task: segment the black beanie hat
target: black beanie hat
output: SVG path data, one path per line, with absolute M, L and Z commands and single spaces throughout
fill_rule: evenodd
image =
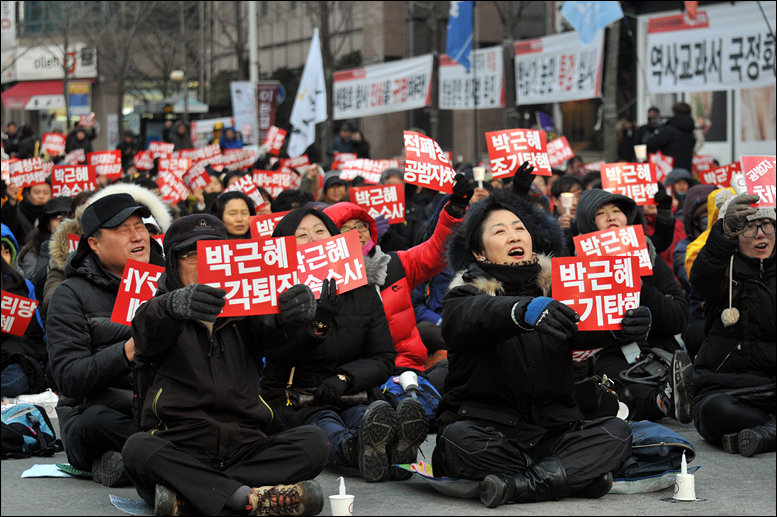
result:
M 182 217 L 175 221 L 169 228 L 164 237 L 164 248 L 166 265 L 167 281 L 169 287 L 176 288 L 182 287 L 177 272 L 177 259 L 180 255 L 196 249 L 198 240 L 229 240 L 226 229 L 222 221 L 216 217 L 208 214 L 196 214 Z
M 603 206 L 607 204 L 613 204 L 619 207 L 626 216 L 628 225 L 634 224 L 637 212 L 637 206 L 635 201 L 623 195 L 611 193 L 601 189 L 590 189 L 583 192 L 578 201 L 575 217 L 580 234 L 586 234 L 599 231 L 595 221 L 597 211 Z

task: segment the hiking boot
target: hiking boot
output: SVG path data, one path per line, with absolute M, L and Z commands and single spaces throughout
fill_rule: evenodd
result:
M 391 447 L 390 461 L 392 465 L 414 463 L 417 458 L 418 449 L 425 440 L 428 434 L 429 422 L 424 408 L 420 402 L 408 397 L 401 401 L 397 407 L 396 413 L 398 433 L 395 447 Z M 411 478 L 413 473 L 397 467 L 391 466 L 389 472 L 390 479 L 397 480 L 405 480 Z
M 573 491 L 569 496 L 579 498 L 597 499 L 609 493 L 613 485 L 613 477 L 611 472 L 609 472 L 595 479 L 585 487 L 579 490 Z
M 347 434 L 343 439 L 340 446 L 347 464 L 347 466 L 358 468 L 359 461 L 358 444 L 359 446 L 358 429 L 355 432 Z
M 691 382 L 693 369 L 691 360 L 686 352 L 679 350 L 673 354 L 672 366 L 669 376 L 656 397 L 657 406 L 667 416 L 675 419 L 682 423 L 690 423 L 692 419 L 691 406 L 692 401 Z
M 130 482 L 125 472 L 123 458 L 121 453 L 116 451 L 107 451 L 99 459 L 92 462 L 92 476 L 94 481 L 102 484 L 107 487 L 112 487 L 125 485 Z
M 359 432 L 359 469 L 364 479 L 368 482 L 378 482 L 384 480 L 388 474 L 390 464 L 387 452 L 397 433 L 397 423 L 395 411 L 389 403 L 384 401 L 376 401 L 371 404 L 363 415 Z
M 742 456 L 749 457 L 764 452 L 774 452 L 776 447 L 775 440 L 776 421 L 773 417 L 770 421 L 763 425 L 743 430 L 738 433 L 724 434 L 723 441 L 724 450 L 729 453 L 741 453 Z
M 195 515 L 197 513 L 188 501 L 187 501 L 179 494 L 173 490 L 163 485 L 157 484 L 155 488 L 154 516 L 172 516 Z
M 524 472 L 513 474 L 497 474 L 486 476 L 480 484 L 480 495 L 481 501 L 487 508 L 494 508 L 510 502 L 519 503 L 541 502 L 558 499 L 571 495 L 568 484 L 565 470 L 560 460 L 556 455 L 552 455 L 528 467 Z
M 252 488 L 249 497 L 249 505 L 251 509 L 251 515 L 264 515 L 273 516 L 277 515 L 310 516 L 319 514 L 322 510 L 324 505 L 324 499 L 322 491 L 317 481 L 303 481 L 295 484 L 260 487 Z

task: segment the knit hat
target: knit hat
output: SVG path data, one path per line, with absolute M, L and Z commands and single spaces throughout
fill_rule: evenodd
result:
M 671 186 L 675 183 L 680 180 L 686 180 L 690 186 L 694 186 L 698 182 L 691 174 L 688 170 L 680 168 L 671 170 L 666 178 L 664 182 L 667 187 Z
M 755 213 L 747 217 L 748 221 L 760 220 L 765 218 L 767 219 L 776 220 L 775 215 L 775 208 L 771 208 L 759 207 Z M 715 198 L 717 206 L 719 198 L 724 200 L 720 208 L 718 218 L 720 220 L 724 219 L 729 205 L 737 196 L 733 194 L 727 196 L 721 193 L 717 193 Z M 727 190 L 721 191 L 726 192 Z
M 323 187 L 325 193 L 331 186 L 337 184 L 346 185 L 345 181 L 340 178 L 340 171 L 336 170 L 332 170 L 328 172 L 325 175 Z
M 180 255 L 196 249 L 198 240 L 228 240 L 229 238 L 223 222 L 215 216 L 207 214 L 195 214 L 182 217 L 175 221 L 166 232 L 164 240 L 164 248 L 168 286 L 174 286 L 181 287 L 177 272 L 177 260 Z
M 581 235 L 598 231 L 600 231 L 595 221 L 597 211 L 603 206 L 607 204 L 613 204 L 619 207 L 627 217 L 627 224 L 630 225 L 634 224 L 637 212 L 637 206 L 635 201 L 625 196 L 608 192 L 600 189 L 590 189 L 584 191 L 580 196 L 577 206 L 576 217 L 577 225 Z

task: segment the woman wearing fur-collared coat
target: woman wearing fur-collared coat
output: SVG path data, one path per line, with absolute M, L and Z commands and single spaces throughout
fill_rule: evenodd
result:
M 437 410 L 439 429 L 433 461 L 435 475 L 480 480 L 481 501 L 490 508 L 509 502 L 537 502 L 569 496 L 599 498 L 608 492 L 612 484 L 612 475 L 631 454 L 631 430 L 624 421 L 611 417 L 585 421 L 574 398 L 572 355 L 576 342 L 578 316 L 572 309 L 550 298 L 551 276 L 549 254 L 561 253 L 564 238 L 559 225 L 534 206 L 512 196 L 497 194 L 470 207 L 464 225 L 451 242 L 449 261 L 458 272 L 443 303 L 442 333 L 449 348 L 449 373 L 445 383 L 446 393 Z

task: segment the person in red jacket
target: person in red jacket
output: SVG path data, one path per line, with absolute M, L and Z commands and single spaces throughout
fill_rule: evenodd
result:
M 408 250 L 384 253 L 377 244 L 378 232 L 374 219 L 361 207 L 352 203 L 340 202 L 323 210 L 335 223 L 342 232 L 358 230 L 369 283 L 379 288 L 394 343 L 398 353 L 395 365 L 400 371 L 410 368 L 423 372 L 425 368 L 424 364 L 427 358 L 427 351 L 417 329 L 411 294 L 415 286 L 430 279 L 441 272 L 447 264 L 445 253 L 447 243 L 462 221 L 474 189 L 462 173 L 455 177 L 452 197 L 440 215 L 439 222 L 431 238 L 425 242 Z

